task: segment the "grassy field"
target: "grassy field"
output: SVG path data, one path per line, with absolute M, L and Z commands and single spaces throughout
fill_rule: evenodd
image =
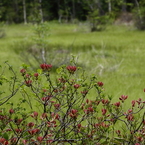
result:
M 143 90 L 145 87 L 145 68 L 144 70 L 145 58 L 144 56 L 145 52 L 144 48 L 145 44 L 144 37 L 145 39 L 145 32 L 138 31 L 132 27 L 113 25 L 115 26 L 108 26 L 105 31 L 99 32 L 89 32 L 89 27 L 85 24 L 74 25 L 68 24 L 59 24 L 51 22 L 49 25 L 50 29 L 49 33 L 50 33 L 49 37 L 48 37 L 50 49 L 54 48 L 64 50 L 70 50 L 68 55 L 73 54 L 78 57 L 78 63 L 85 68 L 88 74 L 97 74 L 99 82 L 103 80 L 106 93 L 113 96 L 115 100 L 122 95 L 128 95 L 130 100 L 134 99 L 139 97 L 144 98 L 144 94 Z M 6 36 L 0 39 L 0 63 L 2 66 L 4 61 L 8 60 L 10 64 L 14 66 L 15 69 L 19 71 L 20 67 L 23 62 L 20 54 L 15 52 L 23 45 L 28 43 L 32 38 L 34 34 L 32 25 L 7 25 L 2 28 L 5 30 Z

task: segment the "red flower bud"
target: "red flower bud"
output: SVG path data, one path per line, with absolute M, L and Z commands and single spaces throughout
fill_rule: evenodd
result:
M 71 112 L 72 114 L 76 114 L 78 111 L 74 109 L 72 109 Z
M 131 103 L 132 103 L 132 107 L 134 107 L 136 102 L 134 99 Z
M 22 129 L 15 129 L 15 130 L 19 135 L 22 131 Z
M 58 108 L 59 110 L 60 104 L 54 104 L 54 106 L 57 110 Z
M 12 144 L 16 144 L 17 140 L 16 136 L 15 138 L 14 136 L 13 139 L 12 137 L 10 141 L 11 143 Z
M 59 120 L 60 117 L 57 113 L 55 116 L 55 119 Z
M 73 109 L 69 112 L 69 116 L 73 118 L 77 118 L 78 112 L 77 114 L 78 111 L 74 109 Z
M 10 109 L 9 112 L 10 114 L 14 114 L 12 113 L 16 112 L 12 109 Z
M 38 73 L 34 73 L 34 77 L 38 78 L 39 74 Z
M 79 84 L 75 84 L 74 87 L 76 89 L 77 89 L 81 86 Z
M 120 102 L 117 102 L 113 104 L 117 107 L 120 107 Z
M 119 137 L 121 135 L 121 131 L 120 130 L 116 130 L 116 133 Z
M 15 122 L 17 125 L 20 125 L 23 120 L 24 119 L 16 119 Z
M 141 102 L 142 104 L 142 99 L 140 98 L 136 101 L 138 104 L 139 106 Z
M 39 136 L 38 135 L 37 140 L 40 144 L 43 140 L 43 137 Z
M 130 115 L 127 115 L 127 120 L 129 121 L 133 121 L 134 120 L 134 116 L 132 114 L 128 114 Z
M 40 118 L 43 120 L 44 119 L 47 117 L 47 113 L 43 113 Z
M 35 124 L 33 122 L 31 122 L 26 125 L 30 128 L 32 128 Z
M 86 99 L 86 103 L 88 104 L 89 103 L 89 99 Z
M 92 113 L 93 111 L 94 113 L 94 110 L 91 106 L 90 108 L 89 106 L 88 111 Z
M 65 79 L 61 77 L 62 78 L 60 78 L 57 80 L 61 83 L 65 83 L 67 81 Z
M 101 112 L 102 110 L 102 115 L 105 115 L 107 111 L 106 109 L 102 109 Z
M 31 75 L 27 74 L 26 73 L 25 78 L 30 79 L 31 77 Z
M 28 132 L 30 135 L 34 135 L 38 133 L 40 130 L 38 129 L 31 129 L 33 130 L 28 130 Z
M 109 101 L 104 99 L 102 99 L 102 104 L 104 104 L 105 105 L 109 103 Z
M 79 124 L 77 125 L 79 129 L 82 127 L 81 124 Z
M 102 87 L 104 85 L 103 82 L 98 82 L 98 84 L 97 82 L 98 86 Z
M 32 84 L 32 80 L 26 80 L 25 82 L 26 86 L 30 87 Z
M 23 77 L 26 73 L 26 70 L 25 69 L 21 69 L 20 72 L 21 73 L 22 73 Z
M 82 91 L 81 90 L 82 95 L 85 95 L 89 92 L 86 90 Z
M 24 145 L 25 145 L 27 144 L 27 140 L 24 140 L 22 141 Z

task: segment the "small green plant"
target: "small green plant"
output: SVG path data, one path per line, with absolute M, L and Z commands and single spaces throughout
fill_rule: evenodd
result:
M 145 112 L 144 114 L 145 101 L 140 98 L 136 100 L 132 100 L 130 103 L 125 101 L 129 98 L 126 94 L 119 97 L 117 102 L 113 102 L 111 97 L 104 94 L 104 86 L 103 82 L 99 81 L 95 75 L 89 77 L 81 67 L 78 66 L 73 59 L 69 65 L 61 65 L 56 71 L 56 73 L 52 72 L 53 65 L 44 63 L 40 64 L 40 68 L 35 72 L 25 64 L 20 71 L 21 77 L 19 78 L 18 76 L 10 65 L 7 65 L 12 74 L 11 80 L 5 79 L 3 70 L 0 77 L 1 85 L 7 82 L 10 82 L 10 88 L 11 95 L 1 98 L 0 106 L 0 143 L 3 145 L 31 144 L 42 145 L 55 145 L 59 143 L 62 144 L 88 144 L 92 145 L 97 144 L 97 145 L 114 144 L 140 145 L 145 143 L 144 129 L 145 125 Z M 22 94 L 17 103 L 12 103 L 8 100 L 15 96 L 18 92 Z M 4 106 L 4 105 L 10 106 L 8 110 Z M 127 108 L 124 107 L 127 102 L 128 104 Z

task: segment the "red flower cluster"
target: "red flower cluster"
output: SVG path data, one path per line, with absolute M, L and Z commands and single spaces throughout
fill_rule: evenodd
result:
M 8 141 L 4 138 L 0 138 L 0 144 L 4 145 L 8 145 Z
M 32 128 L 35 124 L 32 122 L 30 122 L 26 125 L 30 128 Z
M 76 119 L 78 115 L 78 111 L 74 109 L 73 109 L 69 112 L 69 116 L 72 118 Z
M 106 105 L 109 104 L 109 100 L 108 99 L 104 100 L 106 99 L 102 99 L 102 104 Z
M 42 70 L 45 70 L 50 71 L 52 67 L 52 66 L 53 65 L 49 64 L 43 63 L 45 64 L 41 64 L 40 66 Z
M 14 130 L 19 134 L 23 131 L 22 129 L 18 128 Z
M 121 103 L 119 102 L 117 102 L 113 104 L 117 107 L 120 107 Z
M 94 111 L 95 110 L 91 107 L 88 107 L 88 108 L 84 110 L 85 114 L 93 113 Z
M 26 86 L 30 87 L 32 84 L 32 80 L 26 80 L 25 82 Z
M 47 97 L 43 97 L 42 100 L 43 101 L 46 103 L 52 98 L 49 96 L 45 96 Z
M 57 121 L 52 120 L 54 121 L 47 122 L 49 128 L 50 127 L 57 127 L 56 122 Z
M 31 135 L 34 135 L 38 133 L 40 130 L 36 128 L 36 129 L 27 130 L 29 131 L 27 132 Z
M 60 104 L 54 104 L 54 106 L 57 110 L 58 109 L 60 108 Z
M 123 95 L 119 98 L 123 103 L 124 101 L 125 100 L 129 97 L 124 95 Z
M 67 66 L 66 68 L 69 72 L 70 74 L 74 74 L 74 73 L 77 69 L 77 67 L 75 66 Z
M 38 112 L 34 111 L 30 116 L 36 119 L 37 119 L 38 115 Z

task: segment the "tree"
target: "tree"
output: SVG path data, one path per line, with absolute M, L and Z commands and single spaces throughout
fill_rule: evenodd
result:
M 26 11 L 26 5 L 25 0 L 23 0 L 23 10 L 24 20 L 24 24 L 27 24 L 27 20 Z

